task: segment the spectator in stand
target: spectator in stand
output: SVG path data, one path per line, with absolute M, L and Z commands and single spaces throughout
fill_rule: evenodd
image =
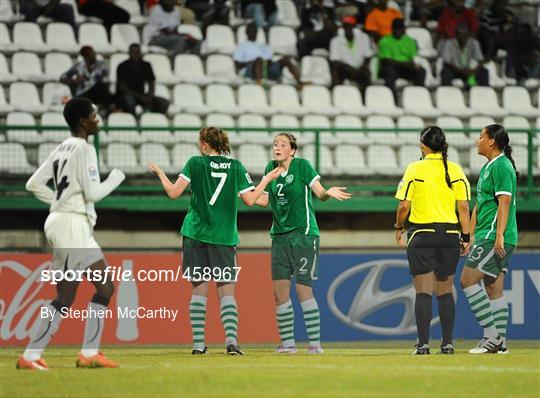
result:
M 456 26 L 456 38 L 445 40 L 441 46 L 440 53 L 444 63 L 441 74 L 442 85 L 447 86 L 452 85 L 452 79 L 461 79 L 464 83 L 466 88 L 476 85 L 489 86 L 489 73 L 487 69 L 483 67 L 484 59 L 479 42 L 475 39 L 469 36 L 468 26 L 463 23 Z
M 392 24 L 395 19 L 402 18 L 401 11 L 387 7 L 387 0 L 378 0 L 377 6 L 370 11 L 367 16 L 365 22 L 364 29 L 372 35 L 373 39 L 377 42 L 382 37 L 390 35 L 392 32 Z
M 233 56 L 236 66 L 240 74 L 255 81 L 258 84 L 262 84 L 263 78 L 276 81 L 280 79 L 283 67 L 287 67 L 300 87 L 303 86 L 298 68 L 287 55 L 277 60 L 272 60 L 273 55 L 271 50 L 268 46 L 256 42 L 257 32 L 258 30 L 256 24 L 252 22 L 246 26 L 246 32 L 247 40 L 237 45 L 234 51 Z
M 136 105 L 141 105 L 145 111 L 166 113 L 170 103 L 165 99 L 154 95 L 155 87 L 155 76 L 151 64 L 143 60 L 140 45 L 136 43 L 132 43 L 129 48 L 129 59 L 118 65 L 117 70 L 117 79 L 116 92 L 118 99 L 119 107 L 130 113 L 135 114 Z
M 422 67 L 414 62 L 414 58 L 417 54 L 417 48 L 415 40 L 405 34 L 405 25 L 403 19 L 399 18 L 392 21 L 392 34 L 381 38 L 378 44 L 378 55 L 380 63 L 380 75 L 384 80 L 386 85 L 392 90 L 397 102 L 397 95 L 395 89 L 395 83 L 398 78 L 402 78 L 413 82 L 414 85 L 423 86 L 425 82 L 426 72 Z
M 74 97 L 85 97 L 89 99 L 107 113 L 110 111 L 113 104 L 113 99 L 109 89 L 108 72 L 104 61 L 98 61 L 94 49 L 89 46 L 83 46 L 80 50 L 80 54 L 83 58 L 83 61 L 77 63 L 67 71 L 61 75 L 60 81 L 69 86 Z
M 445 2 L 442 0 L 413 0 L 410 15 L 410 21 L 419 21 L 421 27 L 428 28 L 428 21 L 438 21 L 441 14 L 445 7 Z
M 496 54 L 495 42 L 497 38 L 511 27 L 514 16 L 511 10 L 507 8 L 508 1 L 506 0 L 493 1 L 490 8 L 486 8 L 480 13 L 479 20 L 480 27 L 479 28 L 478 39 L 486 59 L 492 59 Z
M 330 45 L 330 56 L 333 86 L 342 84 L 345 79 L 355 81 L 363 92 L 370 83 L 370 74 L 369 63 L 370 59 L 374 54 L 374 49 L 369 36 L 365 33 L 358 29 L 354 29 L 357 22 L 355 16 L 346 16 L 342 20 L 344 35 L 338 35 L 331 40 Z
M 178 6 L 180 6 L 180 11 L 181 17 L 180 19 L 182 23 L 187 25 L 196 23 L 196 15 L 194 11 L 190 9 L 187 5 L 190 1 L 185 2 L 182 0 L 176 0 Z M 145 14 L 150 14 L 152 9 L 155 5 L 159 4 L 160 0 L 146 0 L 146 7 L 147 13 Z M 208 2 L 204 1 L 204 2 L 209 8 Z M 142 14 L 145 15 L 144 11 Z M 139 1 L 145 1 L 141 0 Z M 218 1 L 220 0 L 215 0 Z
M 336 27 L 332 17 L 328 9 L 324 7 L 322 0 L 313 0 L 311 5 L 306 5 L 301 14 L 301 33 L 302 37 L 297 42 L 297 49 L 300 58 L 311 53 L 316 48 L 323 48 L 328 50 L 330 41 L 336 32 Z
M 475 9 L 469 9 L 464 7 L 464 0 L 449 0 L 449 6 L 444 9 L 438 21 L 437 32 L 437 42 L 441 39 L 456 38 L 456 28 L 458 24 L 463 23 L 467 24 L 470 32 L 475 36 L 478 31 L 479 25 Z
M 42 16 L 50 18 L 56 21 L 70 24 L 75 31 L 76 26 L 73 8 L 71 4 L 60 4 L 60 0 L 20 0 L 20 11 L 25 17 L 24 21 L 29 22 L 36 22 L 39 16 Z
M 130 19 L 130 14 L 124 9 L 113 4 L 112 0 L 78 0 L 79 9 L 80 13 L 84 15 L 98 18 L 102 20 L 104 25 L 109 33 L 113 24 L 128 23 Z
M 258 28 L 262 28 L 266 29 L 276 24 L 277 20 L 277 8 L 275 0 L 241 0 L 241 4 L 242 14 L 245 18 L 253 20 Z
M 540 37 L 533 33 L 532 27 L 528 24 L 522 23 L 517 23 L 511 29 L 499 36 L 496 42 L 496 47 L 505 49 L 507 53 L 506 64 L 506 76 L 516 79 L 519 85 L 524 85 L 526 80 L 530 78 L 540 79 Z
M 160 0 L 160 3 L 153 7 L 150 14 L 147 32 L 147 39 L 149 44 L 162 47 L 168 50 L 168 54 L 173 63 L 176 55 L 184 53 L 200 54 L 200 41 L 186 34 L 181 34 L 177 32 L 180 22 L 180 12 L 176 5 L 176 0 Z

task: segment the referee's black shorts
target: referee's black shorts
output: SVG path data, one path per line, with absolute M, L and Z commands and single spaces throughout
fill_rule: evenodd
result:
M 460 256 L 460 236 L 457 228 L 457 224 L 435 223 L 430 224 L 412 224 L 408 231 L 407 255 L 409 264 L 410 274 L 414 276 L 433 272 L 440 277 L 445 277 L 456 274 L 455 273 Z

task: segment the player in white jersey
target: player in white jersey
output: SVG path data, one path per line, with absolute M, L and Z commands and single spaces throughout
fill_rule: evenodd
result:
M 74 98 L 67 103 L 64 109 L 64 117 L 71 131 L 72 136 L 61 143 L 31 177 L 25 187 L 40 200 L 50 204 L 50 213 L 46 220 L 44 228 L 46 237 L 53 250 L 53 269 L 67 271 L 85 270 L 96 271 L 104 275 L 107 266 L 100 248 L 93 236 L 93 230 L 96 220 L 95 203 L 111 193 L 126 177 L 120 170 L 114 169 L 105 181 L 100 181 L 96 150 L 87 140 L 89 136 L 97 134 L 100 126 L 95 107 L 88 98 Z M 57 282 L 57 297 L 41 309 L 38 324 L 24 353 L 17 361 L 17 369 L 47 370 L 48 366 L 41 355 L 59 326 L 62 316 L 73 303 L 79 282 L 64 280 Z M 76 362 L 77 367 L 118 367 L 116 363 L 108 359 L 98 351 L 104 326 L 104 315 L 114 290 L 114 285 L 110 280 L 104 281 L 91 281 L 97 290 L 88 306 L 83 345 Z M 54 190 L 47 186 L 49 180 L 53 181 Z

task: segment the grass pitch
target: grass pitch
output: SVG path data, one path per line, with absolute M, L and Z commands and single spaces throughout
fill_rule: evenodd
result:
M 17 371 L 14 364 L 23 349 L 0 348 L 0 397 L 52 397 L 56 398 L 139 397 L 310 397 L 481 397 L 540 397 L 540 349 L 538 341 L 512 341 L 509 355 L 470 355 L 466 352 L 475 342 L 458 341 L 455 346 L 460 348 L 454 356 L 411 356 L 410 342 L 327 344 L 323 355 L 307 355 L 304 348 L 295 355 L 278 355 L 273 353 L 273 347 L 245 346 L 247 355 L 243 357 L 225 356 L 223 347 L 211 347 L 209 355 L 192 356 L 189 348 L 109 348 L 104 350 L 109 358 L 120 361 L 120 369 L 76 369 L 74 365 L 78 348 L 51 348 L 44 353 L 51 370 L 47 372 Z

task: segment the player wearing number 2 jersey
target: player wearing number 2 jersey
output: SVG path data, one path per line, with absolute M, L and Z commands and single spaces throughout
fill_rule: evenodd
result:
M 277 353 L 295 353 L 294 326 L 294 313 L 290 297 L 291 279 L 295 278 L 297 294 L 302 308 L 310 346 L 308 352 L 318 354 L 323 352 L 320 342 L 320 319 L 318 306 L 312 291 L 312 284 L 318 277 L 319 231 L 315 217 L 312 201 L 312 192 L 321 200 L 325 201 L 332 197 L 338 200 L 350 199 L 351 195 L 345 192 L 346 187 L 332 187 L 327 190 L 319 182 L 320 176 L 307 160 L 294 157 L 297 148 L 296 139 L 292 134 L 282 133 L 275 137 L 273 145 L 274 160 L 267 165 L 265 174 L 279 166 L 285 170 L 271 183 L 267 193 L 258 200 L 257 204 L 264 207 L 272 206 L 273 223 L 270 233 L 272 238 L 271 263 L 278 327 L 282 344 L 277 349 Z
M 237 226 L 238 195 L 248 207 L 254 204 L 270 181 L 278 176 L 283 169 L 277 167 L 266 174 L 259 185 L 255 188 L 242 163 L 226 156 L 231 152 L 227 134 L 219 128 L 210 127 L 199 130 L 199 146 L 202 156 L 195 156 L 189 159 L 174 185 L 157 165 L 150 163 L 150 168 L 159 178 L 166 192 L 171 199 L 175 199 L 182 195 L 187 186 L 191 184 L 191 203 L 181 230 L 183 237 L 183 274 L 192 284 L 193 292 L 190 303 L 190 318 L 193 335 L 193 354 L 206 354 L 205 337 L 206 305 L 208 293 L 208 282 L 212 280 L 216 281 L 218 295 L 220 299 L 220 312 L 226 336 L 227 353 L 233 355 L 244 355 L 237 342 L 238 311 L 234 294 L 234 289 L 239 270 L 236 260 L 236 246 L 239 242 Z
M 96 220 L 94 202 L 101 200 L 111 192 L 124 180 L 125 176 L 120 170 L 114 169 L 104 183 L 100 181 L 96 151 L 87 141 L 88 136 L 97 134 L 100 126 L 95 107 L 90 100 L 83 98 L 74 98 L 67 103 L 64 110 L 64 117 L 71 131 L 72 136 L 61 143 L 31 177 L 25 187 L 42 201 L 50 204 L 50 213 L 45 223 L 45 234 L 54 251 L 53 266 L 54 270 L 85 270 L 98 271 L 103 275 L 107 266 L 100 248 L 93 236 L 93 230 Z M 40 310 L 41 317 L 36 333 L 32 336 L 27 348 L 16 364 L 18 369 L 47 370 L 48 366 L 40 356 L 58 328 L 62 318 L 61 314 L 73 303 L 79 282 L 63 280 L 57 283 L 57 297 Z M 112 282 L 93 281 L 96 291 L 88 306 L 89 316 L 86 321 L 83 346 L 76 363 L 78 367 L 118 367 L 116 363 L 107 359 L 98 351 L 104 326 L 104 318 L 98 316 L 105 313 L 114 289 Z M 54 190 L 49 189 L 47 182 L 53 180 Z

